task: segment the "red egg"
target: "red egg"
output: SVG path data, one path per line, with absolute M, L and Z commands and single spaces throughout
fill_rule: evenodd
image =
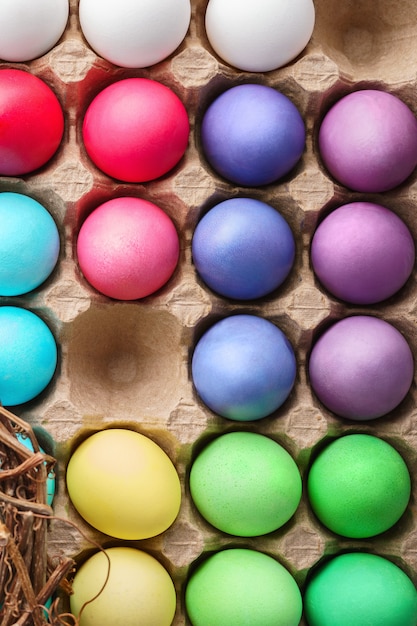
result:
M 131 197 L 121 197 L 110 200 L 99 206 L 87 217 L 80 230 L 77 243 L 78 262 L 86 280 L 97 290 L 103 294 L 112 298 L 122 300 L 133 300 L 145 297 L 155 292 L 167 282 L 175 270 L 179 255 L 179 240 L 174 224 L 166 213 L 156 205 L 143 199 Z
M 62 109 L 57 97 L 48 85 L 39 78 L 26 71 L 15 69 L 1 69 L 0 74 L 0 175 L 7 176 L 18 176 L 34 171 L 47 163 L 57 150 L 62 139 L 64 128 L 64 117 Z
M 189 122 L 186 110 L 182 102 L 172 90 L 157 81 L 143 78 L 129 78 L 113 83 L 100 92 L 91 103 L 85 115 L 83 126 L 83 140 L 88 154 L 97 167 L 113 178 L 128 182 L 144 182 L 158 178 L 170 171 L 181 159 L 187 147 L 189 132 Z

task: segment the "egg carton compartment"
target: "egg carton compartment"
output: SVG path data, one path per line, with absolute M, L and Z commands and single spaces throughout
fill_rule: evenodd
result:
M 192 1 L 192 16 L 186 39 L 168 59 L 143 70 L 120 68 L 97 56 L 81 34 L 77 0 L 71 0 L 69 22 L 61 39 L 45 56 L 27 63 L 0 63 L 0 67 L 22 68 L 42 78 L 56 92 L 65 113 L 65 133 L 58 151 L 42 169 L 21 177 L 1 177 L 0 191 L 14 191 L 34 197 L 50 211 L 60 230 L 61 248 L 58 265 L 45 283 L 29 295 L 0 299 L 1 304 L 16 304 L 38 313 L 51 327 L 59 347 L 59 363 L 54 379 L 42 395 L 16 409 L 16 413 L 44 433 L 48 451 L 57 457 L 57 491 L 54 509 L 57 518 L 50 523 L 49 549 L 52 554 L 72 556 L 79 564 L 96 549 L 95 543 L 108 547 L 124 543 L 94 530 L 76 512 L 68 497 L 65 481 L 66 466 L 76 446 L 91 433 L 113 427 L 125 427 L 147 435 L 162 447 L 177 467 L 183 489 L 179 517 L 169 529 L 157 537 L 128 543 L 150 552 L 162 562 L 174 580 L 178 598 L 175 626 L 191 624 L 185 612 L 184 593 L 189 575 L 207 554 L 227 546 L 250 547 L 272 555 L 288 568 L 302 589 L 312 568 L 324 558 L 353 548 L 383 555 L 402 566 L 417 584 L 415 485 L 407 512 L 394 528 L 369 540 L 349 540 L 336 536 L 321 525 L 312 513 L 305 489 L 296 513 L 281 529 L 259 538 L 238 538 L 216 530 L 197 512 L 187 484 L 191 465 L 202 445 L 220 434 L 236 430 L 255 431 L 275 439 L 294 457 L 304 481 L 318 448 L 336 436 L 352 432 L 371 433 L 387 440 L 402 453 L 413 477 L 416 469 L 415 381 L 400 407 L 378 420 L 358 423 L 336 417 L 316 398 L 309 383 L 308 360 L 313 345 L 321 332 L 338 319 L 355 314 L 373 315 L 391 323 L 402 332 L 416 355 L 416 287 L 415 272 L 396 295 L 380 304 L 365 306 L 350 305 L 331 296 L 314 276 L 310 256 L 312 235 L 323 217 L 342 203 L 363 199 L 389 207 L 405 221 L 417 241 L 417 225 L 415 219 L 416 171 L 400 187 L 382 194 L 365 194 L 348 190 L 331 178 L 321 160 L 317 139 L 319 126 L 330 106 L 347 93 L 358 88 L 379 88 L 397 95 L 417 114 L 414 98 L 415 80 L 412 60 L 415 51 L 414 6 L 411 0 L 398 3 L 378 2 L 337 4 L 330 0 L 316 0 L 316 22 L 311 41 L 298 57 L 278 70 L 262 73 L 240 71 L 223 62 L 212 49 L 203 26 L 207 0 Z M 298 375 L 286 403 L 267 418 L 243 424 L 223 419 L 205 407 L 194 389 L 189 362 L 198 339 L 216 321 L 239 312 L 257 315 L 273 322 L 288 336 L 296 355 Z M 105 87 L 118 80 L 134 76 L 152 78 L 170 87 L 186 106 L 190 123 L 189 145 L 182 159 L 169 173 L 154 181 L 136 184 L 119 182 L 101 172 L 90 160 L 83 145 L 82 122 L 89 103 Z M 279 182 L 260 187 L 243 187 L 226 181 L 213 170 L 202 153 L 200 130 L 204 112 L 219 94 L 237 84 L 253 83 L 275 87 L 295 103 L 306 124 L 306 146 L 298 165 Z M 174 222 L 180 241 L 180 261 L 170 280 L 156 293 L 135 302 L 120 302 L 99 294 L 83 277 L 77 261 L 76 242 L 82 223 L 101 202 L 123 195 L 142 197 L 160 206 Z M 191 243 L 196 225 L 212 206 L 229 198 L 246 196 L 269 203 L 287 219 L 296 240 L 295 264 L 284 284 L 267 297 L 245 303 L 218 296 L 203 283 L 192 262 Z

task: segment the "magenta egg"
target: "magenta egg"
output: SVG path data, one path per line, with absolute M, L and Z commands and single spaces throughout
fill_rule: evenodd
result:
M 370 89 L 353 92 L 342 98 L 330 109 L 324 118 L 319 131 L 319 151 L 324 164 L 332 176 L 341 184 L 353 190 L 365 192 L 382 192 L 395 188 L 409 177 L 417 165 L 417 119 L 409 107 L 397 97 L 387 92 Z
M 309 375 L 312 388 L 321 402 L 331 411 L 341 417 L 354 420 L 371 420 L 387 414 L 399 405 L 408 393 L 413 379 L 414 365 L 412 352 L 404 336 L 392 324 L 373 316 L 359 315 L 347 317 L 335 323 L 323 333 L 313 347 L 309 361 Z
M 145 297 L 155 292 L 167 282 L 175 270 L 179 256 L 179 240 L 174 224 L 167 214 L 156 205 L 143 199 L 132 197 L 120 197 L 108 201 L 98 207 L 87 217 L 80 230 L 77 242 L 77 251 L 79 266 L 85 278 L 96 290 L 109 297 L 121 300 L 133 300 Z
M 380 205 L 367 202 L 355 202 L 341 206 L 328 215 L 319 225 L 312 239 L 311 258 L 313 269 L 318 279 L 329 292 L 341 300 L 358 304 L 373 304 L 384 300 L 393 295 L 405 284 L 413 269 L 415 260 L 415 248 L 413 238 L 406 224 L 392 211 Z
M 96 166 L 106 174 L 116 179 L 128 182 L 144 182 L 158 178 L 168 173 L 182 158 L 187 147 L 189 134 L 189 123 L 187 111 L 178 96 L 168 87 L 157 81 L 144 78 L 135 77 L 121 80 L 111 84 L 98 93 L 89 106 L 85 115 L 82 128 L 84 145 L 89 156 Z

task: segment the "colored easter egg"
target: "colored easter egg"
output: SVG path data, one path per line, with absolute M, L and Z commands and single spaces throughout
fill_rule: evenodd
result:
M 57 346 L 52 333 L 47 325 L 41 318 L 30 311 L 19 307 L 9 306 L 1 306 L 0 311 L 0 403 L 5 406 L 13 406 L 25 403 L 39 395 L 51 381 L 57 365 Z
M 46 487 L 46 497 L 45 502 L 50 506 L 52 506 L 55 494 L 55 490 L 56 482 L 55 473 L 52 469 L 47 475 L 45 489 Z M 32 443 L 29 437 L 22 434 L 18 432 L 17 437 L 18 441 L 21 443 L 31 451 L 34 452 L 34 448 Z M 39 451 L 44 454 L 44 450 L 39 446 Z
M 23 194 L 4 192 L 0 194 L 0 225 L 2 236 L 0 243 L 0 296 L 14 296 L 24 294 L 38 287 L 47 279 L 54 269 L 58 259 L 60 247 L 60 241 L 58 229 L 50 213 L 37 201 Z
M 383 320 L 372 316 L 358 315 L 344 318 L 333 324 L 321 335 L 311 351 L 309 362 L 310 383 L 314 391 L 323 404 L 340 417 L 355 420 L 371 420 L 386 415 L 400 404 L 407 394 L 412 383 L 414 371 L 413 355 L 405 338 L 394 326 Z
M 268 416 L 281 406 L 289 396 L 295 381 L 296 371 L 295 357 L 291 344 L 283 332 L 270 321 L 253 315 L 240 314 L 224 318 L 207 330 L 197 343 L 192 358 L 192 377 L 197 393 L 201 399 L 211 410 L 228 419 L 239 421 L 257 420 Z
M 218 204 L 205 214 L 196 227 L 192 242 L 193 261 L 199 275 L 208 286 L 216 292 L 225 297 L 245 300 L 259 298 L 268 294 L 280 286 L 286 279 L 293 265 L 295 256 L 295 243 L 292 231 L 286 220 L 271 206 L 261 201 L 249 198 L 232 198 Z
M 383 439 L 365 434 L 350 434 L 335 439 L 324 448 L 313 461 L 308 476 L 307 487 L 309 500 L 313 511 L 319 520 L 333 532 L 345 537 L 356 538 L 365 538 L 374 536 L 386 531 L 396 524 L 406 510 L 411 495 L 411 480 L 407 465 L 397 450 Z
M 258 84 L 242 84 L 231 88 L 222 93 L 210 104 L 203 117 L 201 128 L 201 139 L 203 152 L 207 160 L 216 172 L 226 179 L 243 186 L 262 186 L 279 180 L 291 171 L 301 158 L 305 145 L 305 129 L 303 120 L 299 111 L 289 98 L 272 87 Z
M 114 299 L 131 300 L 142 298 L 155 292 L 167 282 L 175 270 L 179 256 L 179 239 L 174 224 L 165 212 L 153 203 L 134 197 L 123 197 L 110 200 L 97 207 L 87 218 L 81 227 L 77 242 L 77 252 L 79 265 L 87 281 L 96 289 L 103 294 Z
M 176 594 L 173 582 L 168 572 L 157 559 L 142 550 L 125 546 L 117 546 L 95 553 L 80 565 L 75 575 L 70 596 L 71 613 L 76 616 L 81 613 L 79 626 L 114 626 L 119 623 L 128 626 L 148 626 L 152 624 L 160 626 L 171 626 L 174 617 L 176 606 Z
M 219 0 L 209 0 L 205 17 L 205 28 L 210 43 L 220 58 L 238 69 L 254 72 L 267 72 L 278 68 L 293 60 L 305 48 L 312 34 L 315 20 L 315 10 L 312 0 L 266 0 L 242 2 L 238 0 L 230 0 L 226 2 Z
M 144 182 L 158 178 L 168 173 L 181 159 L 187 147 L 189 132 L 189 124 L 187 112 L 182 102 L 173 91 L 161 83 L 154 80 L 143 78 L 126 78 L 106 86 L 92 101 L 85 114 L 82 130 L 84 143 L 87 152 L 94 164 L 107 175 L 126 182 Z
M 380 205 L 368 202 L 354 202 L 339 207 L 327 216 L 319 225 L 312 239 L 311 258 L 314 271 L 321 283 L 336 297 L 351 303 L 362 304 L 372 304 L 382 301 L 396 293 L 405 283 L 413 270 L 415 259 L 415 248 L 413 238 L 406 224 L 392 211 Z
M 155 536 L 165 531 L 175 520 L 180 508 L 181 490 L 179 478 L 173 463 L 161 447 L 145 435 L 125 429 L 112 428 L 98 432 L 90 436 L 79 445 L 72 454 L 67 467 L 66 478 L 69 496 L 74 506 L 79 513 L 91 526 L 111 536 L 128 540 L 137 540 Z
M 69 12 L 69 0 L 63 0 L 20 0 L 3 0 L 0 4 L 0 58 L 6 61 L 15 62 L 25 62 L 39 57 L 47 52 L 57 43 L 64 31 L 67 23 Z
M 29 173 L 45 165 L 56 152 L 62 140 L 64 129 L 64 118 L 62 108 L 55 94 L 45 82 L 36 76 L 24 70 L 12 69 L 0 69 L 0 123 L 1 131 L 0 154 L 0 176 L 18 176 Z
M 334 557 L 327 560 L 316 569 L 307 585 L 304 600 L 305 613 L 309 626 L 357 626 L 361 624 L 377 624 L 381 626 L 414 626 L 417 622 L 417 592 L 413 583 L 406 573 L 391 561 L 381 556 L 365 552 L 348 552 Z
M 115 65 L 131 68 L 142 68 L 154 65 L 171 55 L 182 42 L 187 32 L 191 15 L 190 0 L 117 0 L 80 0 L 79 13 L 81 29 L 88 43 L 98 54 Z
M 189 479 L 191 496 L 199 512 L 208 522 L 221 531 L 237 536 L 249 537 L 267 534 L 283 526 L 294 514 L 300 502 L 302 489 L 301 477 L 297 465 L 291 456 L 282 446 L 272 439 L 261 434 L 250 432 L 229 432 L 213 440 L 199 453 L 192 466 Z
M 333 177 L 343 185 L 353 190 L 365 192 L 385 192 L 398 186 L 410 176 L 417 164 L 417 120 L 410 108 L 396 96 L 387 92 L 371 89 L 364 89 L 349 94 L 338 101 L 325 115 L 319 131 L 319 150 L 325 166 Z
M 186 589 L 185 602 L 187 613 L 193 626 L 229 626 L 233 624 L 245 624 L 252 626 L 299 626 L 302 610 L 302 601 L 300 592 L 296 582 L 289 572 L 278 561 L 264 553 L 250 549 L 230 548 L 212 554 L 201 563 L 189 578 Z

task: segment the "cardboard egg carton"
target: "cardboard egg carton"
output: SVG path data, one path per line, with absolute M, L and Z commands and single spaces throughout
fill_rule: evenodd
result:
M 400 329 L 417 355 L 417 286 L 414 274 L 398 294 L 381 305 L 358 307 L 337 301 L 316 282 L 310 263 L 310 242 L 320 216 L 346 201 L 365 199 L 383 204 L 403 218 L 417 241 L 416 197 L 417 171 L 398 189 L 382 194 L 354 194 L 333 181 L 322 166 L 317 147 L 317 134 L 321 119 L 335 101 L 358 86 L 384 89 L 398 95 L 417 114 L 415 69 L 417 8 L 413 0 L 374 0 L 363 3 L 316 0 L 316 24 L 311 41 L 300 56 L 284 68 L 263 74 L 241 72 L 222 62 L 210 48 L 203 25 L 207 0 L 193 0 L 192 20 L 185 40 L 170 58 L 148 69 L 134 70 L 116 67 L 97 56 L 83 39 L 78 20 L 78 0 L 71 0 L 71 14 L 65 33 L 56 46 L 43 57 L 26 64 L 0 63 L 0 67 L 24 68 L 46 81 L 57 94 L 65 113 L 65 134 L 59 150 L 44 168 L 21 178 L 0 178 L 0 191 L 14 191 L 30 195 L 46 206 L 56 220 L 61 236 L 61 254 L 55 271 L 41 287 L 28 295 L 1 299 L 1 303 L 27 307 L 47 321 L 59 344 L 59 366 L 52 382 L 40 396 L 14 411 L 34 426 L 43 444 L 57 459 L 56 520 L 50 523 L 49 550 L 52 555 L 68 554 L 79 561 L 95 549 L 90 539 L 106 547 L 124 543 L 99 533 L 83 522 L 69 501 L 65 483 L 65 466 L 78 443 L 94 431 L 114 426 L 127 426 L 152 437 L 169 455 L 178 469 L 183 487 L 182 505 L 177 521 L 163 535 L 133 544 L 155 555 L 169 570 L 179 594 L 175 625 L 188 624 L 182 596 L 190 567 L 207 552 L 226 546 L 246 546 L 272 554 L 288 568 L 302 588 L 308 572 L 323 556 L 359 546 L 394 560 L 417 582 L 416 486 L 407 512 L 393 529 L 373 539 L 356 541 L 340 538 L 323 528 L 312 515 L 305 492 L 296 514 L 283 528 L 266 536 L 248 539 L 233 537 L 217 531 L 201 518 L 189 497 L 188 478 L 191 462 L 203 443 L 212 436 L 240 428 L 272 436 L 293 455 L 304 478 L 316 446 L 328 438 L 348 432 L 367 432 L 387 439 L 403 454 L 413 477 L 417 471 L 417 419 L 415 383 L 401 405 L 389 415 L 374 422 L 356 423 L 334 417 L 315 397 L 308 382 L 308 354 L 319 331 L 333 321 L 358 312 L 381 317 Z M 216 320 L 239 311 L 262 316 L 277 324 L 290 340 L 296 354 L 298 371 L 295 386 L 288 400 L 273 415 L 258 422 L 235 423 L 215 415 L 197 398 L 190 375 L 190 357 L 197 339 Z M 98 171 L 83 148 L 81 126 L 86 108 L 97 93 L 116 80 L 133 76 L 152 78 L 172 88 L 187 108 L 191 127 L 189 146 L 181 162 L 163 178 L 143 184 L 119 183 Z M 200 145 L 199 126 L 207 105 L 224 90 L 242 82 L 255 82 L 272 86 L 290 98 L 302 114 L 307 130 L 306 148 L 301 160 L 288 176 L 274 184 L 259 188 L 240 188 L 220 178 L 205 161 Z M 295 264 L 286 282 L 275 293 L 258 301 L 239 303 L 215 295 L 201 282 L 192 263 L 191 244 L 194 229 L 201 216 L 215 203 L 242 194 L 270 203 L 286 218 L 295 236 L 297 249 Z M 100 203 L 122 194 L 134 194 L 158 204 L 172 219 L 180 236 L 181 252 L 179 264 L 170 281 L 156 294 L 133 302 L 119 302 L 98 294 L 83 278 L 76 261 L 76 238 L 83 220 Z

